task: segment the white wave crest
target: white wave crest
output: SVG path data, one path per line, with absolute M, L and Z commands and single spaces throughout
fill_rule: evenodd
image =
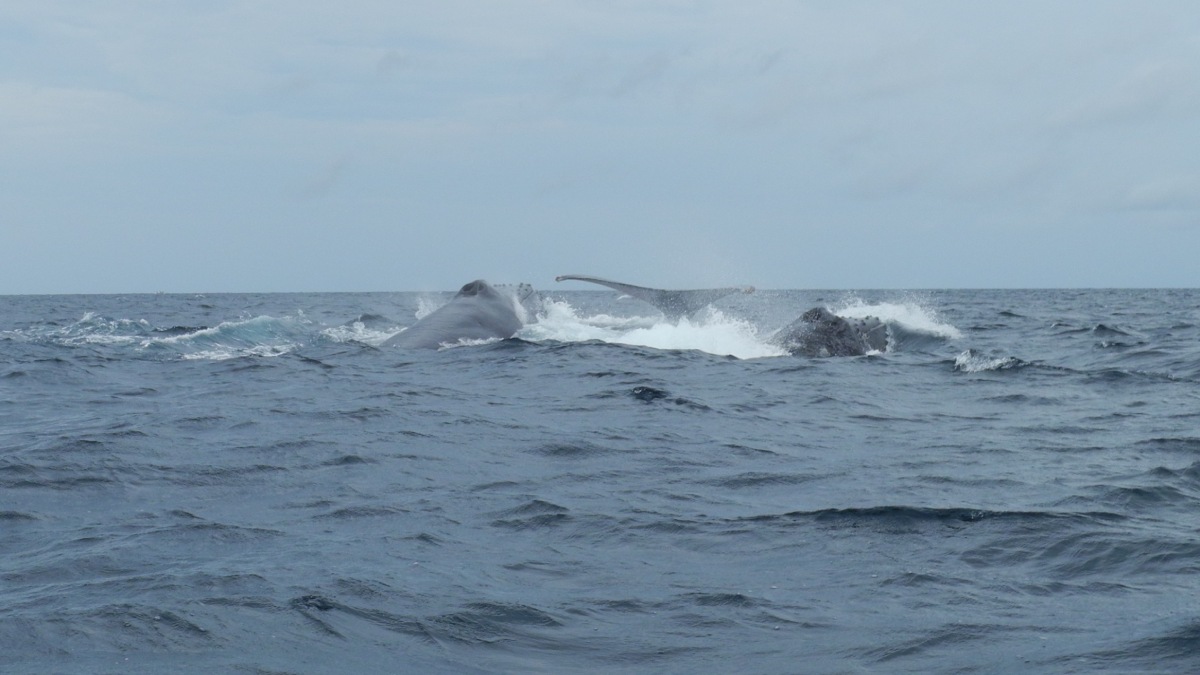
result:
M 166 349 L 182 352 L 179 357 L 186 360 L 223 360 L 245 356 L 277 356 L 288 353 L 299 347 L 310 322 L 301 311 L 296 316 L 279 318 L 263 315 L 231 321 L 225 321 L 215 326 L 174 335 L 145 337 L 140 342 L 140 349 Z
M 1020 367 L 1024 362 L 1014 357 L 993 357 L 985 356 L 969 349 L 956 356 L 954 367 L 955 371 L 971 373 L 1006 370 Z
M 262 357 L 275 357 L 289 353 L 295 345 L 258 345 L 244 348 L 234 347 L 221 347 L 182 354 L 180 358 L 184 360 L 199 360 L 220 361 L 249 356 Z
M 481 338 L 477 339 L 469 338 L 463 338 L 457 341 L 442 343 L 439 345 L 438 350 L 441 351 L 463 347 L 478 346 L 490 344 L 501 341 L 501 338 Z
M 109 319 L 99 316 L 94 312 L 88 311 L 76 322 L 50 333 L 47 337 L 59 341 L 65 345 L 78 345 L 89 344 L 119 346 L 137 343 L 140 334 L 148 327 L 147 322 L 128 319 Z
M 870 316 L 877 317 L 886 323 L 898 325 L 910 331 L 919 332 L 947 339 L 959 339 L 963 336 L 960 330 L 943 319 L 937 310 L 918 300 L 913 300 L 902 302 L 888 302 L 868 303 L 855 297 L 837 306 L 828 308 L 835 314 L 848 318 L 864 318 Z
M 616 317 L 609 315 L 580 316 L 568 302 L 545 299 L 538 315 L 538 321 L 522 330 L 521 337 L 534 341 L 547 341 L 577 342 L 591 340 L 669 350 L 695 350 L 720 355 L 729 355 L 742 359 L 782 356 L 786 351 L 767 342 L 752 322 L 727 316 L 713 307 L 693 319 L 685 318 L 674 324 L 659 317 Z
M 321 335 L 328 339 L 338 343 L 355 342 L 367 344 L 377 347 L 381 345 L 394 335 L 398 334 L 399 329 L 381 330 L 368 327 L 361 321 L 356 321 L 350 324 L 326 328 L 321 331 Z

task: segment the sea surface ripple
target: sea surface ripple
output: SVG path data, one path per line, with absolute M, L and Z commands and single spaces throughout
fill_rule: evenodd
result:
M 225 295 L 0 296 L 0 673 L 311 673 L 366 672 L 524 673 L 1195 672 L 1200 660 L 1200 290 L 767 291 L 725 299 L 701 315 L 672 325 L 645 305 L 606 291 L 545 292 L 540 319 L 512 340 L 418 352 L 381 348 L 382 341 L 450 297 L 418 293 Z M 766 340 L 771 332 L 818 304 L 847 316 L 873 314 L 889 321 L 889 351 L 863 357 L 812 359 L 781 354 Z

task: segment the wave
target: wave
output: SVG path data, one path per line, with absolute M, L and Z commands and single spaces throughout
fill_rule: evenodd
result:
M 214 326 L 155 326 L 144 319 L 112 319 L 88 311 L 78 320 L 62 327 L 48 323 L 18 332 L 21 340 L 69 348 L 88 347 L 101 349 L 132 350 L 137 353 L 167 355 L 187 360 L 223 360 L 245 356 L 271 357 L 289 353 L 309 340 L 311 323 L 302 311 L 293 316 L 276 317 L 262 315 L 221 322 Z
M 888 328 L 887 352 L 928 352 L 936 350 L 950 340 L 957 340 L 963 337 L 963 332 L 943 318 L 940 313 L 925 300 L 916 296 L 897 302 L 868 302 L 852 295 L 839 303 L 828 305 L 826 309 L 838 316 L 850 319 L 879 318 Z
M 223 360 L 247 356 L 272 357 L 289 353 L 301 345 L 308 321 L 302 313 L 295 317 L 274 318 L 266 315 L 235 321 L 222 322 L 214 327 L 201 329 L 193 332 L 147 339 L 141 342 L 142 349 L 165 349 L 178 353 L 185 360 Z
M 982 509 L 951 507 L 873 506 L 868 507 L 834 508 L 811 511 L 799 511 L 743 517 L 738 521 L 759 523 L 808 521 L 823 523 L 839 523 L 851 526 L 870 525 L 887 528 L 902 526 L 913 527 L 922 524 L 966 524 L 997 520 L 1012 521 L 1028 524 L 1044 521 L 1080 521 L 1094 523 L 1126 521 L 1126 516 L 1111 512 L 1003 511 Z
M 659 317 L 617 317 L 603 313 L 581 316 L 576 308 L 564 301 L 544 299 L 535 323 L 526 326 L 518 336 L 531 341 L 585 342 L 594 341 L 667 350 L 692 350 L 744 359 L 782 356 L 788 354 L 785 350 L 769 343 L 754 324 L 746 320 L 728 316 L 718 309 L 710 307 L 695 317 L 682 319 L 676 324 Z
M 70 346 L 93 345 L 125 345 L 134 343 L 153 329 L 146 320 L 110 319 L 100 316 L 94 312 L 86 312 L 78 321 L 40 334 L 35 331 L 31 335 L 34 339 L 43 338 L 54 343 Z
M 875 317 L 892 327 L 914 334 L 922 334 L 947 340 L 957 340 L 963 337 L 962 332 L 943 318 L 940 313 L 926 302 L 916 297 L 904 302 L 885 302 L 869 303 L 853 296 L 838 304 L 827 308 L 836 315 L 848 318 L 858 318 Z
M 1087 658 L 1097 664 L 1096 671 L 1104 670 L 1136 672 L 1195 672 L 1200 665 L 1200 621 L 1193 618 L 1184 618 L 1180 624 L 1173 616 L 1159 621 L 1158 633 L 1123 643 L 1118 643 L 1115 647 L 1088 654 L 1074 655 L 1060 659 L 1062 666 L 1068 661 L 1075 663 Z
M 380 346 L 390 338 L 398 333 L 402 329 L 384 317 L 377 315 L 365 314 L 343 325 L 326 328 L 320 331 L 321 336 L 336 343 L 361 343 L 376 347 Z
M 493 647 L 512 640 L 533 641 L 553 649 L 559 640 L 544 632 L 562 628 L 566 624 L 551 613 L 526 604 L 479 601 L 470 603 L 458 611 L 423 616 L 398 614 L 370 607 L 359 607 L 316 593 L 293 598 L 288 604 L 290 609 L 305 617 L 319 634 L 341 637 L 363 630 L 362 622 L 392 632 L 439 644 L 447 642 Z
M 959 372 L 974 373 L 1011 370 L 1026 367 L 1029 363 L 1015 357 L 995 357 L 985 355 L 973 349 L 968 349 L 958 355 L 955 359 L 953 369 Z
M 660 316 L 615 316 L 605 313 L 585 314 L 568 302 L 554 299 L 544 299 L 536 321 L 521 331 L 518 337 L 535 342 L 553 341 L 571 343 L 592 341 L 665 350 L 686 350 L 745 359 L 772 358 L 790 354 L 770 339 L 774 331 L 764 329 L 753 321 L 729 315 L 713 306 L 692 317 L 671 323 Z M 840 304 L 829 307 L 830 311 L 847 318 L 878 317 L 889 326 L 889 351 L 923 350 L 963 336 L 961 331 L 943 319 L 936 310 L 919 301 L 868 303 L 854 297 Z
M 144 319 L 113 319 L 88 311 L 77 321 L 61 325 L 48 322 L 34 327 L 6 332 L 4 338 L 67 347 L 91 347 L 100 350 L 117 350 L 122 357 L 129 350 L 152 357 L 218 361 L 247 357 L 269 358 L 289 354 L 316 343 L 357 344 L 379 347 L 409 324 L 427 316 L 441 306 L 440 297 L 418 297 L 412 321 L 395 321 L 380 313 L 364 312 L 339 325 L 318 325 L 301 310 L 280 316 L 267 314 L 240 317 L 209 325 L 174 323 L 155 325 Z M 714 307 L 674 323 L 657 314 L 625 316 L 582 310 L 563 300 L 541 297 L 535 316 L 516 336 L 521 341 L 537 343 L 603 343 L 664 351 L 691 351 L 746 360 L 789 356 L 788 352 L 771 340 L 772 330 L 758 321 L 736 316 Z M 961 337 L 961 332 L 920 301 L 868 303 L 852 297 L 831 310 L 848 318 L 877 316 L 889 324 L 889 351 L 929 351 L 946 340 Z M 454 346 L 475 346 L 487 342 L 469 341 Z

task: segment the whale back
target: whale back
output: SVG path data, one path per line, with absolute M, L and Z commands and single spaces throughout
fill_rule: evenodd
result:
M 517 309 L 518 297 L 499 291 L 483 280 L 475 280 L 463 286 L 449 302 L 385 342 L 383 346 L 422 349 L 434 349 L 468 340 L 506 339 L 515 335 L 525 324 Z M 526 285 L 521 285 L 518 292 L 524 292 Z

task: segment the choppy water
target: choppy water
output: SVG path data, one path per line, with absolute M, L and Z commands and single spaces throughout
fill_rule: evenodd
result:
M 627 673 L 1190 672 L 1200 668 L 1200 290 L 1089 291 L 767 292 L 729 298 L 702 316 L 671 326 L 640 303 L 605 292 L 549 292 L 539 321 L 514 340 L 421 353 L 378 348 L 387 337 L 449 297 L 396 294 L 0 296 L 0 672 L 11 673 L 241 672 L 250 673 L 414 672 Z M 778 354 L 764 337 L 814 305 L 889 319 L 893 346 L 887 353 L 855 358 L 808 359 Z

